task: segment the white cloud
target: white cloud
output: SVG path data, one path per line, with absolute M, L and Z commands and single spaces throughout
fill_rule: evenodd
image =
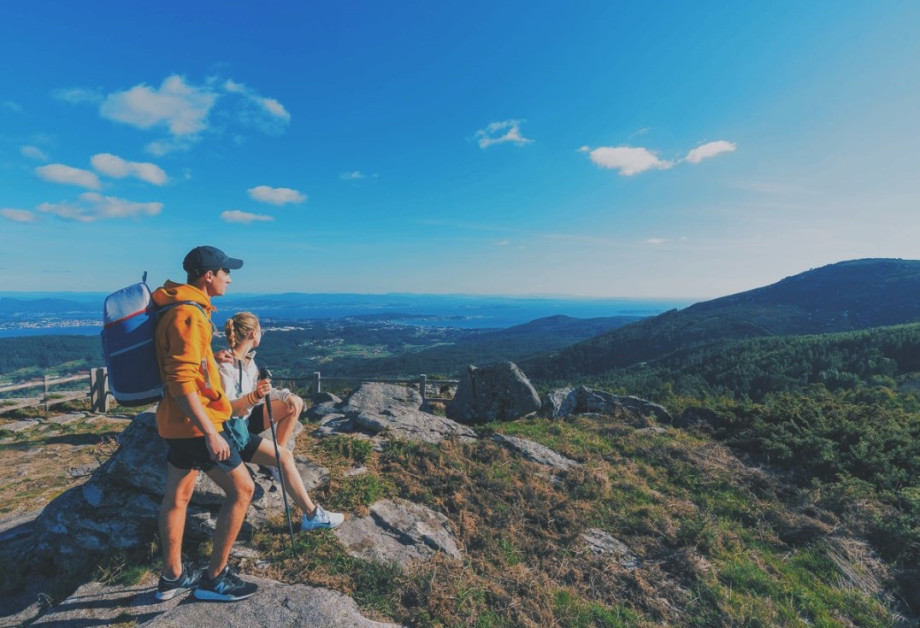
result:
M 734 143 L 722 140 L 710 142 L 689 151 L 685 158 L 686 161 L 696 164 L 703 160 L 720 154 L 726 152 L 732 152 L 736 150 L 736 146 Z
M 13 101 L 5 100 L 0 103 L 0 107 L 11 112 L 16 113 L 22 113 L 23 109 L 21 105 Z
M 510 245 L 510 241 L 508 240 L 501 240 L 494 243 L 498 246 L 506 246 Z
M 276 205 L 282 205 L 290 203 L 300 203 L 305 201 L 307 197 L 299 191 L 288 188 L 274 188 L 263 185 L 248 189 L 250 197 L 256 201 L 268 203 Z
M 63 164 L 50 164 L 45 166 L 37 167 L 34 171 L 43 179 L 50 182 L 64 184 L 81 186 L 90 189 L 100 189 L 101 185 L 97 175 L 91 171 L 74 168 Z
M 188 83 L 180 75 L 173 75 L 166 78 L 158 89 L 153 89 L 143 83 L 125 91 L 109 94 L 100 106 L 100 113 L 103 117 L 125 123 L 139 128 L 146 129 L 156 126 L 165 126 L 173 136 L 183 136 L 194 135 L 204 130 L 207 126 L 207 118 L 219 95 L 205 86 L 195 86 Z
M 619 170 L 619 174 L 623 176 L 631 176 L 652 169 L 667 169 L 673 166 L 673 162 L 662 160 L 648 149 L 622 146 L 618 147 L 600 147 L 590 151 L 590 158 L 598 166 L 603 168 Z
M 168 180 L 166 173 L 157 165 L 147 162 L 129 162 L 113 154 L 103 153 L 94 155 L 91 159 L 92 166 L 99 172 L 107 176 L 119 179 L 132 176 L 155 185 L 164 185 Z
M 291 116 L 279 101 L 271 98 L 259 98 L 258 101 L 268 113 L 286 122 L 290 121 Z
M 164 204 L 155 202 L 136 202 L 114 197 L 103 196 L 97 193 L 87 192 L 80 196 L 81 203 L 43 203 L 37 208 L 41 211 L 52 214 L 64 219 L 87 223 L 105 219 L 115 219 L 158 215 L 161 211 Z
M 239 210 L 228 210 L 221 213 L 220 218 L 229 223 L 236 223 L 249 224 L 256 221 L 265 222 L 269 222 L 275 220 L 271 216 L 246 212 Z
M 667 241 L 666 240 L 661 238 L 651 238 L 641 241 L 641 243 L 646 244 L 657 245 L 662 244 Z
M 97 104 L 102 103 L 104 99 L 104 95 L 95 90 L 84 88 L 63 88 L 52 91 L 52 98 L 73 104 Z
M 353 171 L 351 172 L 345 172 L 340 174 L 340 179 L 345 180 L 360 180 L 366 178 L 364 174 L 359 171 Z
M 39 161 L 48 161 L 48 157 L 47 154 L 37 147 L 29 145 L 20 147 L 20 153 L 25 157 Z
M 521 135 L 519 125 L 524 121 L 514 120 L 508 120 L 504 121 L 491 123 L 484 129 L 480 130 L 475 133 L 475 137 L 478 141 L 479 146 L 484 149 L 492 145 L 510 142 L 519 146 L 528 144 L 533 142 L 534 140 L 526 138 Z
M 2 208 L 0 211 L 0 217 L 13 222 L 26 223 L 36 222 L 38 220 L 38 216 L 31 211 L 11 208 Z

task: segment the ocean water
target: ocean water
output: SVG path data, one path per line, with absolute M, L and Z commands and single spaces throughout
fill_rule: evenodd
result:
M 683 299 L 626 299 L 551 298 L 401 294 L 369 295 L 353 294 L 282 294 L 278 295 L 234 295 L 214 299 L 218 311 L 213 317 L 219 328 L 230 315 L 241 310 L 252 311 L 264 319 L 284 320 L 337 319 L 352 317 L 386 320 L 398 324 L 474 329 L 479 328 L 506 328 L 549 316 L 560 315 L 582 318 L 625 316 L 646 317 L 689 306 L 694 301 Z M 101 330 L 102 296 L 58 295 L 71 303 L 59 312 L 14 312 L 4 310 L 0 319 L 0 337 L 27 336 L 50 334 L 98 334 Z M 20 293 L 15 298 L 28 302 L 28 297 Z M 99 321 L 99 325 L 88 325 L 96 316 Z M 46 293 L 41 296 L 47 298 L 55 296 Z M 23 326 L 24 322 L 35 326 Z

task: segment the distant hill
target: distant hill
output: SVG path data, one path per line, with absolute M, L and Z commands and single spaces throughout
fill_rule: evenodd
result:
M 837 263 L 789 277 L 771 285 L 705 302 L 645 319 L 567 348 L 553 355 L 531 358 L 521 365 L 531 377 L 554 379 L 601 373 L 608 370 L 662 358 L 673 352 L 719 340 L 844 332 L 920 321 L 920 261 L 893 259 L 864 259 Z

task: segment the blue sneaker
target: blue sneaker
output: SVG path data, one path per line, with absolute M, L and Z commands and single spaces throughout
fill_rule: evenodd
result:
M 331 529 L 340 526 L 344 520 L 344 515 L 340 513 L 332 513 L 325 511 L 322 507 L 317 504 L 316 509 L 312 518 L 308 518 L 307 515 L 303 515 L 301 522 L 301 531 L 311 531 L 317 529 Z
M 243 581 L 228 565 L 216 578 L 212 579 L 205 572 L 201 577 L 199 584 L 195 590 L 194 595 L 197 599 L 204 600 L 230 602 L 244 600 L 255 594 L 258 589 L 258 585 Z
M 192 570 L 190 564 L 187 563 L 183 565 L 182 573 L 176 579 L 170 579 L 161 575 L 159 579 L 157 590 L 155 596 L 157 600 L 164 601 L 169 600 L 181 594 L 196 588 L 201 578 L 201 571 Z

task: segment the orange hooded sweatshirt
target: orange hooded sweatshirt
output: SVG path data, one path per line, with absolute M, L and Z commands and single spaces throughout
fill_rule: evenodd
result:
M 177 283 L 167 280 L 164 286 L 153 291 L 152 299 L 160 307 L 180 301 L 192 301 L 201 305 L 207 316 L 196 306 L 189 304 L 179 305 L 164 312 L 158 322 L 155 337 L 157 358 L 164 387 L 164 396 L 157 409 L 158 432 L 162 438 L 191 438 L 204 435 L 185 414 L 175 398 L 192 392 L 196 393 L 210 420 L 219 432 L 223 429 L 223 424 L 231 414 L 231 406 L 222 388 L 219 372 L 211 347 L 212 331 L 211 312 L 216 311 L 206 293 L 193 285 Z

